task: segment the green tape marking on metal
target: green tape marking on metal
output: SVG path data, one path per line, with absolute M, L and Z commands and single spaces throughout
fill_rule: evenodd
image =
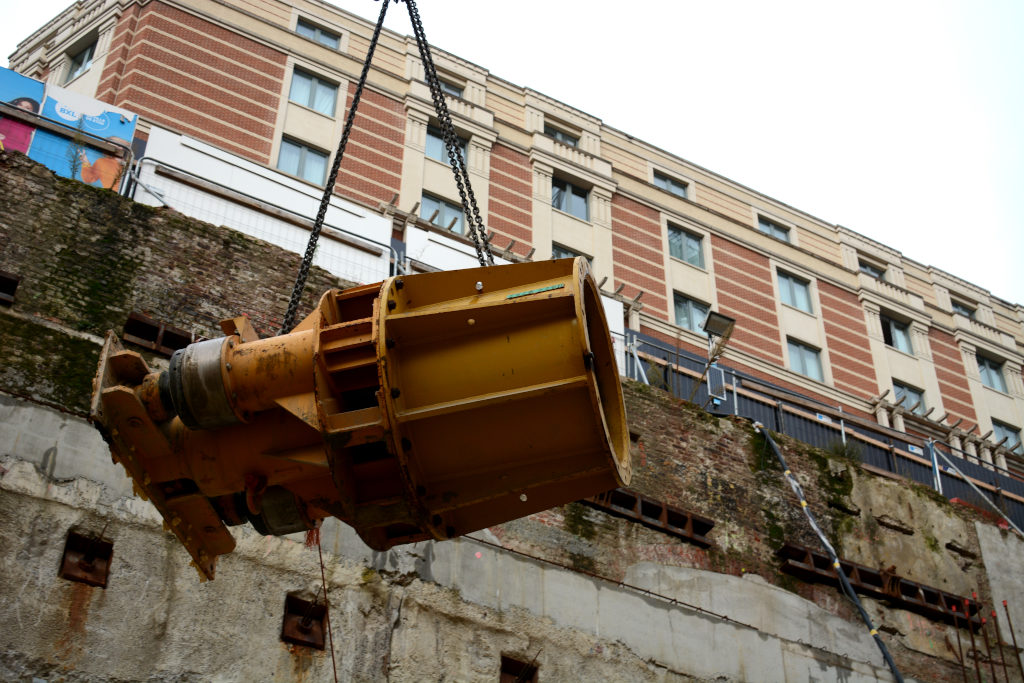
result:
M 507 295 L 506 299 L 512 299 L 558 289 L 564 288 L 564 283 L 525 291 Z

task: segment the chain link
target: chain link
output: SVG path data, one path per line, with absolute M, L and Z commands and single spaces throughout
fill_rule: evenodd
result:
M 480 265 L 485 266 L 494 265 L 494 258 L 486 237 L 486 231 L 471 184 L 463 156 L 459 151 L 458 140 L 437 74 L 429 44 L 426 39 L 421 20 L 414 0 L 404 0 L 407 5 L 416 41 L 424 67 L 425 77 L 440 125 L 450 164 L 452 168 L 467 224 L 468 232 L 474 244 Z
M 338 149 L 325 185 L 324 192 L 310 236 L 291 295 L 288 307 L 279 334 L 287 334 L 294 327 L 295 318 L 312 263 L 315 251 L 343 157 L 354 122 L 361 95 L 367 80 L 371 62 L 382 28 L 388 6 L 390 0 L 383 0 L 381 11 L 368 50 L 357 86 L 354 92 L 348 115 Z

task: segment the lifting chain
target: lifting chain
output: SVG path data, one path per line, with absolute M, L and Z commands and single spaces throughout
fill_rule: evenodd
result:
M 429 44 L 426 39 L 421 20 L 414 0 L 404 0 L 407 5 L 416 41 L 424 68 L 426 80 L 440 125 L 451 167 L 453 171 L 464 214 L 467 220 L 467 232 L 473 241 L 481 267 L 495 264 L 475 195 L 472 188 L 462 153 L 459 151 L 458 140 L 437 74 Z
M 414 33 L 424 66 L 425 76 L 440 124 L 448 156 L 455 178 L 467 224 L 467 229 L 476 249 L 478 260 L 481 266 L 494 265 L 494 258 L 485 235 L 485 229 L 462 155 L 458 149 L 457 138 L 435 67 L 419 14 L 414 0 L 404 0 L 407 4 Z M 338 149 L 328 176 L 319 208 L 291 295 L 288 307 L 279 334 L 286 334 L 294 327 L 296 315 L 333 191 L 364 87 L 366 83 L 372 59 L 384 22 L 389 0 L 382 0 L 382 6 L 354 94 Z
M 310 236 L 291 295 L 288 307 L 279 334 L 287 334 L 294 327 L 296 314 L 314 256 L 315 251 L 343 157 L 354 122 L 356 113 L 368 75 L 372 58 L 380 35 L 388 6 L 390 0 L 383 0 L 380 13 L 354 94 L 338 149 L 325 185 L 324 192 Z

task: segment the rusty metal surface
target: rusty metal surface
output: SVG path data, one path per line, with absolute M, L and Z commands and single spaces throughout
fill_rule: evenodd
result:
M 585 499 L 581 502 L 600 510 L 635 521 L 654 529 L 674 536 L 703 548 L 713 547 L 715 543 L 706 537 L 715 525 L 714 521 L 646 497 L 628 489 L 618 488 Z
M 68 534 L 58 573 L 60 578 L 106 589 L 113 552 L 113 543 L 100 537 L 85 535 L 72 530 Z
M 854 590 L 865 595 L 885 599 L 898 606 L 950 624 L 958 624 L 966 621 L 971 625 L 980 626 L 980 606 L 977 601 L 959 596 L 907 579 L 887 570 L 880 570 L 844 560 L 840 560 L 841 566 Z M 795 544 L 786 544 L 777 552 L 782 561 L 781 570 L 808 581 L 828 582 L 838 584 L 838 576 L 829 557 L 823 553 Z M 970 619 L 964 619 L 965 612 Z
M 286 599 L 285 610 L 282 621 L 281 640 L 292 644 L 309 647 L 321 650 L 325 649 L 325 625 L 326 605 L 313 601 L 308 601 L 290 594 Z

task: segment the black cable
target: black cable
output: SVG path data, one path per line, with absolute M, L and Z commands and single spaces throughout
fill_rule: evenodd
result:
M 783 473 L 795 494 L 798 498 L 802 509 L 810 524 L 832 561 L 835 570 L 839 578 L 843 591 L 854 604 L 881 652 L 884 659 L 898 683 L 903 683 L 903 678 L 873 623 L 849 582 L 834 549 L 818 525 L 815 518 L 810 510 L 805 496 L 799 483 L 788 466 L 784 457 L 768 431 L 761 423 L 754 421 L 754 429 L 764 436 L 767 443 L 771 448 L 783 469 Z

